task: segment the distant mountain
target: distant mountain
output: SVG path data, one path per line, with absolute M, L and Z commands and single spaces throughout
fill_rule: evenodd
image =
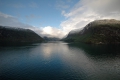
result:
M 46 41 L 59 41 L 61 39 L 54 37 L 46 37 L 46 36 L 42 38 Z
M 93 44 L 120 44 L 120 21 L 118 20 L 111 19 L 109 20 L 110 19 L 107 19 L 103 20 L 96 20 L 92 22 L 91 22 L 85 26 L 82 30 L 73 31 L 69 32 L 68 36 L 64 39 L 64 41 L 71 42 L 81 42 Z
M 33 31 L 29 29 L 16 28 L 8 27 L 0 26 L 0 44 L 16 44 L 27 43 L 42 42 L 43 40 L 43 38 L 42 38 L 37 34 Z

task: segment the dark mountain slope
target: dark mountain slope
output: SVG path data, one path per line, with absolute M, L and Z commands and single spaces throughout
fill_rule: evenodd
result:
M 42 42 L 43 40 L 41 37 L 31 30 L 29 29 L 16 28 L 6 27 L 0 26 L 0 44 L 14 44 L 19 43 L 17 44 L 24 43 L 31 43 L 38 42 Z
M 120 22 L 119 20 L 115 20 L 113 19 L 109 20 L 105 19 L 107 20 L 97 20 L 92 22 L 87 25 L 80 31 L 75 32 L 72 34 L 69 33 L 68 36 L 63 40 L 70 42 L 81 42 L 93 44 L 120 44 Z
M 61 39 L 54 37 L 45 37 L 47 36 L 43 37 L 45 41 L 59 41 Z

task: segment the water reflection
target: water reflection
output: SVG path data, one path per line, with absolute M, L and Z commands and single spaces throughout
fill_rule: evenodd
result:
M 9 80 L 24 80 L 22 79 L 29 80 L 74 80 L 119 80 L 120 78 L 120 62 L 119 64 L 120 58 L 120 53 L 119 46 L 113 48 L 113 46 L 97 46 L 93 45 L 77 44 L 70 44 L 62 42 L 47 42 L 49 43 L 44 43 L 36 44 L 28 46 L 12 47 L 8 47 L 0 48 L 0 80 L 6 79 Z
M 91 79 L 96 80 L 108 80 L 106 79 L 111 80 L 119 80 L 120 78 L 120 62 L 119 64 L 120 58 L 120 46 L 118 45 L 108 45 L 110 46 L 106 45 L 102 46 L 104 45 L 94 45 L 78 44 L 70 44 L 71 47 L 74 47 L 84 50 L 87 57 L 88 57 L 89 61 L 92 66 L 93 69 L 94 67 L 94 70 L 90 71 L 90 74 L 92 74 L 92 77 L 90 77 Z

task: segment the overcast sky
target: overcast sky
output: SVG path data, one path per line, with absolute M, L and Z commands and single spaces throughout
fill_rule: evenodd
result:
M 66 35 L 70 31 L 74 29 L 82 28 L 87 24 L 92 21 L 100 19 L 115 19 L 120 20 L 120 0 L 0 0 L 0 25 L 6 26 L 19 27 L 24 28 L 28 28 L 34 30 L 34 31 L 42 36 L 44 35 L 49 36 L 60 37 L 60 38 Z

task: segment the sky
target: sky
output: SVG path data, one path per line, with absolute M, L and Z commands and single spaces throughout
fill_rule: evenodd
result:
M 0 25 L 5 26 L 17 27 L 30 29 L 34 31 L 43 37 L 43 36 L 56 37 L 61 38 L 67 35 L 71 30 L 78 29 L 82 28 L 90 22 L 95 20 L 104 19 L 115 19 L 120 20 L 120 4 L 119 6 L 120 0 L 103 0 L 105 1 L 99 0 L 0 0 Z

